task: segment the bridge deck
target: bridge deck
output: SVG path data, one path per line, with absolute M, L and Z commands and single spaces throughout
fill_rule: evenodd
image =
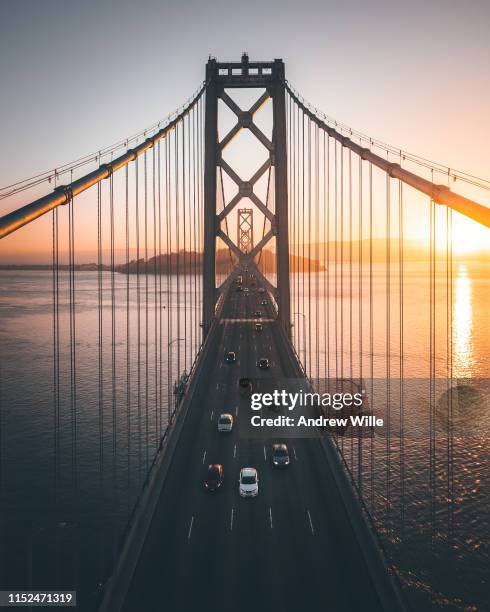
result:
M 154 517 L 126 598 L 124 611 L 148 610 L 230 612 L 273 610 L 294 611 L 381 610 L 380 604 L 360 560 L 359 551 L 342 530 L 342 510 L 333 496 L 324 455 L 318 440 L 298 439 L 289 442 L 292 464 L 282 472 L 273 468 L 270 459 L 270 441 L 242 439 L 236 427 L 230 436 L 217 433 L 217 418 L 221 412 L 235 412 L 239 402 L 237 383 L 240 376 L 294 376 L 281 347 L 276 321 L 265 323 L 263 333 L 254 333 L 251 323 L 255 309 L 261 309 L 267 319 L 273 319 L 272 308 L 257 305 L 264 296 L 252 293 L 247 297 L 231 290 L 222 309 L 222 323 L 215 328 L 215 348 L 208 357 L 196 389 Z M 240 499 L 237 484 L 240 467 L 255 466 L 259 471 L 260 491 L 257 499 Z M 202 489 L 205 466 L 212 462 L 223 463 L 225 479 L 224 488 L 217 494 L 208 494 Z M 271 371 L 263 373 L 256 366 L 257 359 L 263 355 L 271 359 Z M 224 364 L 223 355 L 229 349 L 237 352 L 237 364 Z

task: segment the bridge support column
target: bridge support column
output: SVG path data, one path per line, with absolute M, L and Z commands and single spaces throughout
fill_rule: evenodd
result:
M 217 67 L 215 59 L 210 59 L 206 66 L 206 78 L 207 84 L 205 110 L 205 141 L 204 164 L 204 237 L 203 270 L 203 313 L 202 317 L 203 337 L 207 335 L 215 313 L 216 299 L 215 254 L 216 246 L 216 167 L 218 144 L 218 105 L 217 84 L 215 79 Z
M 231 276 L 217 288 L 216 283 L 216 241 L 218 236 L 234 255 L 237 261 L 237 268 L 255 271 L 261 281 L 277 299 L 279 320 L 286 334 L 291 335 L 289 271 L 287 147 L 285 94 L 285 73 L 283 60 L 276 59 L 272 62 L 251 62 L 245 52 L 239 62 L 216 62 L 215 58 L 208 61 L 206 68 L 205 144 L 204 164 L 204 243 L 203 266 L 203 335 L 207 334 L 215 315 L 218 292 L 227 290 Z M 270 223 L 272 227 L 253 248 L 246 253 L 238 246 L 221 226 L 223 221 L 243 198 L 248 198 Z M 223 151 L 241 129 L 249 129 L 269 153 L 269 157 L 249 180 L 243 180 L 223 157 Z M 276 239 L 276 263 L 277 283 L 276 287 L 257 270 L 257 259 L 262 249 L 274 238 Z M 274 166 L 275 211 L 271 210 L 254 191 L 254 184 Z M 237 185 L 238 193 L 217 213 L 217 169 L 226 174 Z M 248 88 L 264 90 L 254 104 L 247 110 L 241 109 L 226 90 L 235 88 Z M 218 97 L 236 115 L 237 123 L 222 139 L 218 141 Z M 253 121 L 254 115 L 272 97 L 273 111 L 272 140 Z
M 284 63 L 280 60 L 275 60 L 273 66 L 273 81 L 272 90 L 273 112 L 273 147 L 275 174 L 275 210 L 277 230 L 276 241 L 277 296 L 278 300 L 278 314 L 279 320 L 289 338 L 291 334 L 290 299 L 289 266 L 288 207 L 287 145 L 285 101 L 285 78 Z

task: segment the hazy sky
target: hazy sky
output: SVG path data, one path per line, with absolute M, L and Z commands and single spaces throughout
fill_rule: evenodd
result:
M 222 60 L 238 60 L 244 50 L 254 59 L 269 60 L 280 56 L 286 61 L 287 78 L 306 98 L 333 117 L 375 137 L 450 166 L 490 179 L 490 0 L 336 0 L 268 1 L 198 0 L 0 0 L 0 123 L 2 136 L 0 186 L 76 158 L 139 131 L 173 110 L 189 96 L 203 79 L 205 62 L 210 54 Z M 5 203 L 0 202 L 0 211 L 6 211 Z
M 284 58 L 288 78 L 308 99 L 334 117 L 378 138 L 455 167 L 488 177 L 490 129 L 490 4 L 489 0 L 428 0 L 290 1 L 180 0 L 173 2 L 158 0 L 2 0 L 0 7 L 0 66 L 1 184 L 35 173 L 89 152 L 145 127 L 177 106 L 196 88 L 204 73 L 204 65 L 209 53 L 221 59 L 238 59 L 245 49 L 253 59 Z

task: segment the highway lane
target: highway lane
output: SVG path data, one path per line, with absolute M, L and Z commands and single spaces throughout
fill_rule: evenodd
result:
M 239 396 L 237 385 L 240 376 L 263 377 L 292 375 L 279 342 L 276 321 L 265 323 L 263 332 L 254 332 L 254 311 L 260 309 L 267 318 L 273 318 L 272 308 L 258 305 L 263 296 L 254 292 L 247 297 L 231 289 L 223 308 L 214 351 L 205 367 L 188 413 L 162 493 L 130 587 L 124 611 L 149 610 L 227 612 L 285 610 L 309 610 L 351 611 L 380 609 L 376 596 L 359 563 L 359 552 L 342 535 L 338 501 L 332 499 L 330 482 L 325 473 L 325 457 L 317 439 L 297 439 L 288 441 L 292 464 L 286 469 L 273 468 L 270 457 L 272 440 L 247 439 L 240 436 L 237 425 L 231 434 L 218 434 L 216 421 L 222 411 L 236 415 L 244 401 Z M 240 467 L 255 466 L 259 474 L 259 496 L 255 499 L 240 499 L 238 492 L 238 476 Z M 224 488 L 216 494 L 209 494 L 202 489 L 206 465 L 217 462 L 224 464 Z M 265 373 L 256 367 L 257 359 L 264 356 L 271 360 L 271 369 Z M 223 363 L 227 350 L 236 350 L 238 361 L 234 364 Z

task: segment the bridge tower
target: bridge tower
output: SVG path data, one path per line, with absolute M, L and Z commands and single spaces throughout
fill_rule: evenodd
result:
M 220 287 L 216 286 L 216 240 L 219 236 L 237 258 L 237 271 L 247 268 L 271 291 L 278 305 L 278 318 L 286 333 L 290 334 L 290 304 L 289 269 L 287 168 L 285 89 L 285 71 L 283 61 L 279 59 L 269 62 L 250 62 L 247 54 L 243 54 L 240 62 L 218 62 L 213 58 L 209 59 L 206 68 L 205 137 L 204 176 L 204 248 L 203 271 L 203 331 L 205 336 L 214 318 L 216 305 L 221 292 L 226 289 L 234 274 L 229 277 Z M 242 251 L 221 228 L 222 222 L 243 198 L 249 198 L 271 223 L 271 229 L 247 252 Z M 240 130 L 247 128 L 265 147 L 269 153 L 268 158 L 249 180 L 243 180 L 222 157 L 222 152 Z M 254 262 L 254 258 L 267 243 L 275 237 L 276 241 L 276 261 L 277 283 L 274 287 L 260 272 Z M 254 192 L 254 185 L 272 166 L 274 170 L 275 211 L 271 211 Z M 238 193 L 217 214 L 217 172 L 223 170 L 237 185 Z M 253 88 L 265 91 L 248 110 L 243 110 L 225 91 L 232 88 Z M 218 102 L 219 98 L 236 115 L 237 123 L 220 142 L 218 135 Z M 272 141 L 265 135 L 254 122 L 254 115 L 270 97 L 272 101 Z
M 237 229 L 238 247 L 242 253 L 249 253 L 253 248 L 253 209 L 244 209 L 238 209 Z

